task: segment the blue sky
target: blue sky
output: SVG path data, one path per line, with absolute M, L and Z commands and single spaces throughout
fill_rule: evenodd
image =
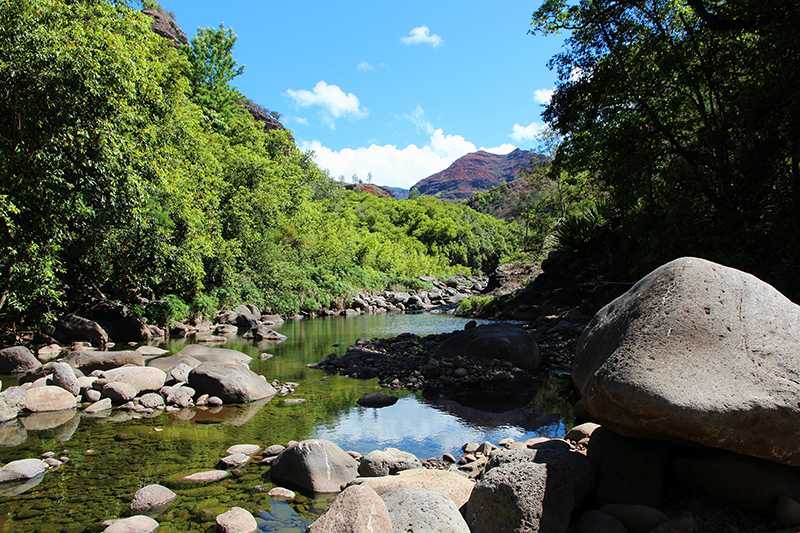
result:
M 529 149 L 536 145 L 533 136 L 541 126 L 542 103 L 548 99 L 557 75 L 546 67 L 547 60 L 561 49 L 562 38 L 528 36 L 532 11 L 539 7 L 540 1 L 453 2 L 448 0 L 360 1 L 307 1 L 261 2 L 249 1 L 163 0 L 162 7 L 175 13 L 177 22 L 191 39 L 198 27 L 231 27 L 238 37 L 233 56 L 246 70 L 231 82 L 256 103 L 283 115 L 282 121 L 303 149 L 314 150 L 317 163 L 334 177 L 343 176 L 349 181 L 354 173 L 364 180 L 371 171 L 375 184 L 408 187 L 431 174 L 444 169 L 457 158 L 480 149 L 503 154 L 516 148 Z

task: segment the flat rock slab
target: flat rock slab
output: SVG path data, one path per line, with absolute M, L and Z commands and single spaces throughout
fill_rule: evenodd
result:
M 179 478 L 180 481 L 199 482 L 211 482 L 218 481 L 227 477 L 230 475 L 230 471 L 220 470 L 212 470 L 192 474 Z
M 800 467 L 800 369 L 800 308 L 769 285 L 747 273 L 697 258 L 680 258 L 654 270 L 623 295 L 599 311 L 579 339 L 572 375 L 587 409 L 603 425 L 623 435 L 640 438 L 656 438 L 700 444 Z
M 244 454 L 249 456 L 253 456 L 258 454 L 262 449 L 259 445 L 245 444 L 242 445 L 236 445 L 229 447 L 226 451 L 227 454 Z
M 33 478 L 45 472 L 47 468 L 47 464 L 43 461 L 39 459 L 23 459 L 21 460 L 13 461 L 0 468 L 0 483 L 25 480 Z
M 396 475 L 368 478 L 358 478 L 357 482 L 372 488 L 380 495 L 398 488 L 412 488 L 435 491 L 450 498 L 460 510 L 467 503 L 476 484 L 465 477 L 453 472 L 441 470 L 419 469 L 401 471 Z
M 76 397 L 64 389 L 53 386 L 44 386 L 29 389 L 26 396 L 25 403 L 25 408 L 33 412 L 58 411 L 74 408 L 76 405 Z
M 103 372 L 102 377 L 111 382 L 120 382 L 132 385 L 136 390 L 136 395 L 146 392 L 152 392 L 157 391 L 164 386 L 167 376 L 163 370 L 152 366 L 146 367 L 122 367 L 113 369 Z
M 144 366 L 144 357 L 139 353 L 132 351 L 119 351 L 107 352 L 86 350 L 88 351 L 76 351 L 68 354 L 63 361 L 80 370 L 85 374 L 89 374 L 95 370 L 108 370 L 126 365 Z

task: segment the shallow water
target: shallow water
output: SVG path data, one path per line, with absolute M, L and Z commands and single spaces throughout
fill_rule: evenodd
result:
M 459 451 L 464 442 L 496 441 L 507 436 L 519 441 L 536 436 L 562 436 L 571 422 L 572 386 L 566 377 L 548 377 L 526 403 L 499 413 L 481 409 L 480 397 L 464 406 L 446 398 L 425 398 L 421 393 L 395 392 L 401 398 L 395 405 L 380 409 L 366 409 L 355 404 L 359 396 L 376 390 L 377 380 L 354 380 L 306 368 L 331 351 L 340 354 L 359 337 L 382 337 L 411 332 L 423 335 L 461 329 L 466 320 L 446 315 L 405 315 L 401 314 L 291 321 L 277 328 L 290 339 L 280 344 L 252 343 L 236 337 L 223 346 L 243 351 L 255 359 L 249 367 L 268 378 L 301 383 L 291 398 L 304 398 L 306 402 L 288 406 L 279 395 L 270 401 L 211 410 L 189 408 L 174 414 L 135 419 L 116 409 L 110 417 L 92 417 L 74 412 L 37 414 L 0 425 L 0 462 L 39 456 L 49 450 L 70 457 L 69 462 L 45 475 L 36 486 L 17 488 L 14 496 L 12 487 L 0 486 L 0 532 L 66 532 L 101 531 L 100 521 L 123 516 L 135 491 L 151 482 L 166 485 L 179 495 L 175 503 L 158 518 L 161 532 L 215 532 L 214 516 L 236 505 L 246 508 L 258 518 L 260 532 L 300 532 L 327 508 L 332 495 L 303 495 L 291 503 L 271 499 L 257 486 L 271 487 L 268 470 L 255 460 L 224 480 L 202 486 L 176 480 L 183 475 L 214 468 L 230 445 L 249 443 L 264 445 L 311 438 L 329 439 L 345 449 L 363 453 L 388 447 L 397 447 L 425 459 Z M 175 353 L 192 339 L 169 342 L 163 346 Z M 267 351 L 274 357 L 261 361 L 259 355 Z

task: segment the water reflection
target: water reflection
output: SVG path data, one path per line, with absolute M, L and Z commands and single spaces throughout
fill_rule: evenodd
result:
M 400 399 L 395 405 L 379 409 L 354 407 L 342 413 L 332 422 L 318 426 L 313 438 L 332 440 L 345 449 L 357 451 L 364 454 L 376 449 L 395 447 L 414 454 L 421 458 L 440 457 L 445 453 L 457 453 L 464 443 L 489 441 L 495 443 L 504 438 L 510 437 L 518 441 L 540 436 L 562 438 L 568 429 L 567 423 L 571 420 L 572 386 L 566 379 L 547 378 L 531 402 L 523 407 L 501 413 L 486 411 L 464 405 L 444 397 L 431 400 L 410 395 Z

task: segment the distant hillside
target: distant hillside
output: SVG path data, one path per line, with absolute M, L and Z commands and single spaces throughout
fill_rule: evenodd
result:
M 371 194 L 378 197 L 392 199 L 396 198 L 388 188 L 372 184 L 362 183 L 357 184 L 344 184 L 344 187 L 349 190 L 353 190 L 357 192 L 363 192 Z
M 394 196 L 397 200 L 401 200 L 408 199 L 409 195 L 409 189 L 399 188 L 401 187 L 383 187 L 390 191 Z
M 412 187 L 417 189 L 421 194 L 433 196 L 443 199 L 458 201 L 468 199 L 475 192 L 486 191 L 501 183 L 511 181 L 517 178 L 520 169 L 529 167 L 532 159 L 537 156 L 534 152 L 517 149 L 506 155 L 491 154 L 483 151 L 468 154 L 460 158 L 447 168 L 420 181 Z

